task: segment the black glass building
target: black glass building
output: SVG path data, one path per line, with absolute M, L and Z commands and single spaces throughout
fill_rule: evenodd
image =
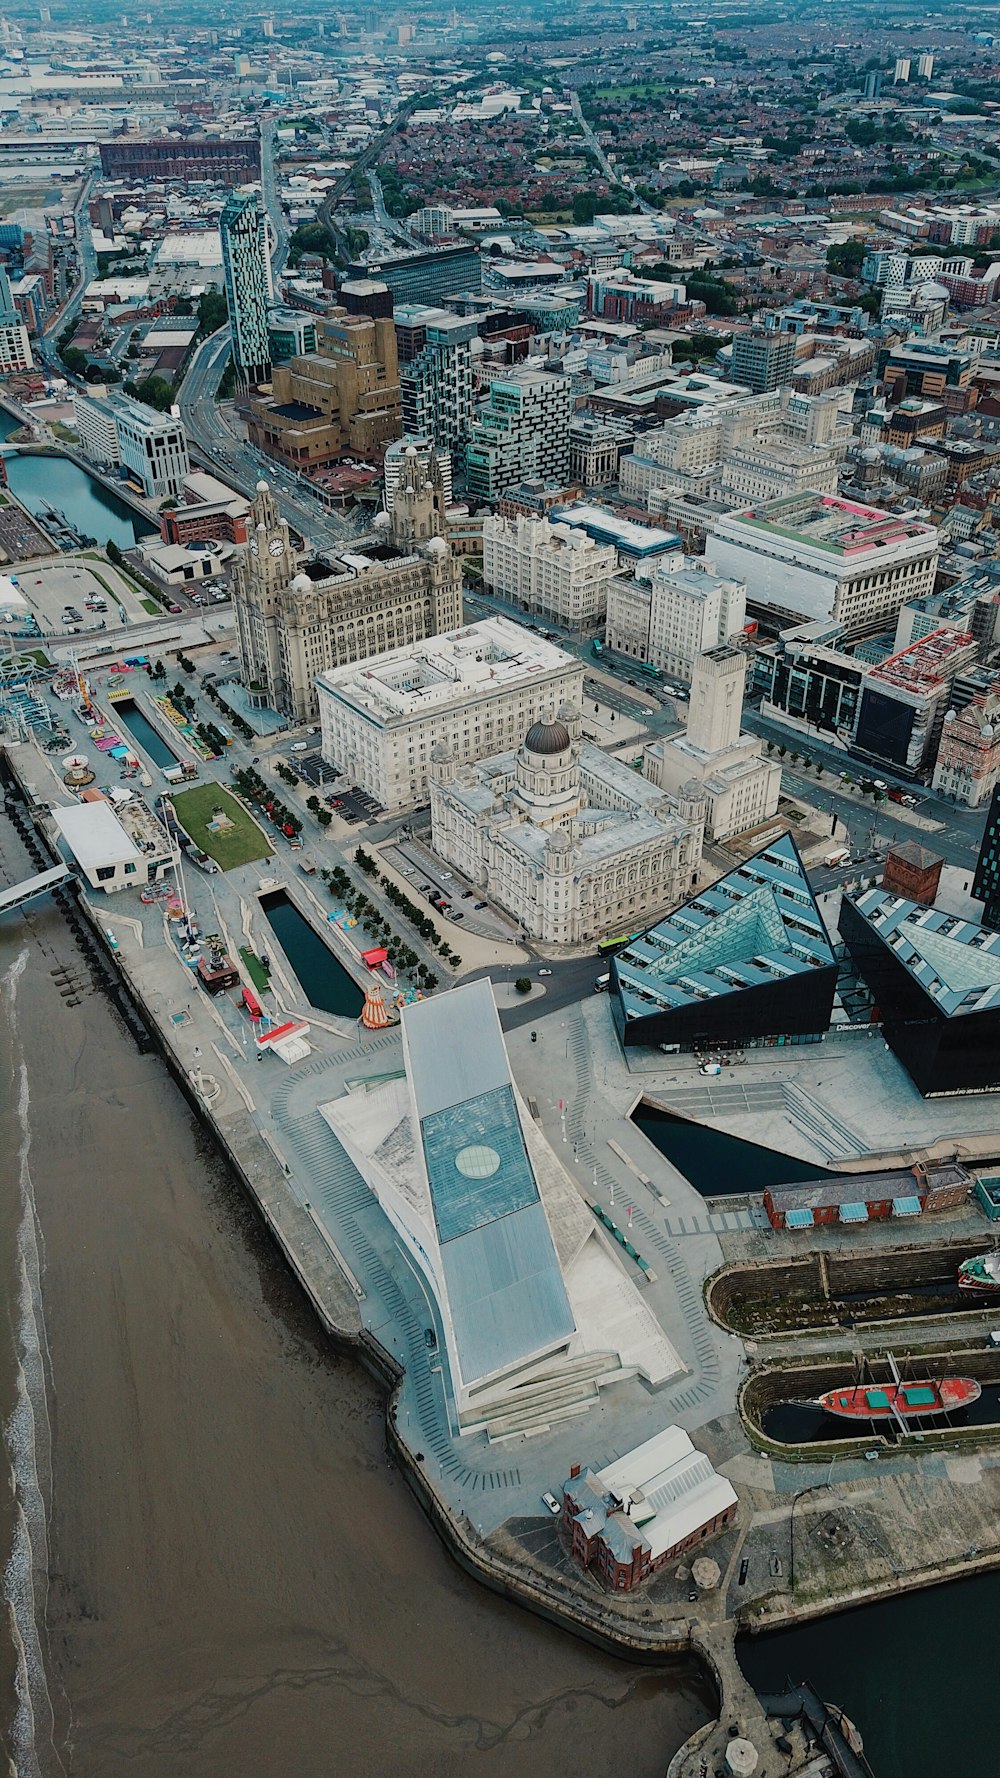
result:
M 685 1051 L 816 1040 L 828 1030 L 839 969 L 792 835 L 787 833 L 685 903 L 617 954 L 611 964 L 612 1011 L 624 1046 L 658 1045 Z
M 1000 1090 L 1000 933 L 876 888 L 842 899 L 839 930 L 856 969 L 869 987 L 886 1042 L 904 1065 L 920 1093 L 926 1097 Z
M 988 812 L 971 891 L 972 895 L 983 903 L 982 923 L 995 931 L 1000 931 L 1000 782 L 994 789 Z

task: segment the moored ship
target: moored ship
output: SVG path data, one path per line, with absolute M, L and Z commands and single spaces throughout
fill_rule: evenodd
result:
M 989 1292 L 1000 1291 L 1000 1251 L 994 1250 L 989 1252 L 971 1257 L 961 1263 L 958 1269 L 958 1285 L 960 1290 Z
M 869 1421 L 888 1421 L 900 1417 L 906 1420 L 933 1418 L 972 1405 L 981 1395 L 981 1385 L 971 1378 L 950 1377 L 942 1379 L 855 1385 L 832 1390 L 819 1397 L 818 1405 L 826 1412 L 838 1418 Z

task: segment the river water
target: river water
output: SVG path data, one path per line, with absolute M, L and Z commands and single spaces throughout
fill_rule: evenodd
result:
M 140 1055 L 99 992 L 58 910 L 45 902 L 0 924 L 0 1301 L 0 1410 L 15 1493 L 0 1486 L 0 1552 L 10 1610 L 0 1634 L 0 1743 L 22 1778 L 334 1778 L 469 1778 L 659 1778 L 674 1749 L 710 1711 L 707 1690 L 684 1668 L 665 1674 L 616 1662 L 482 1590 L 448 1559 L 385 1453 L 381 1392 L 355 1364 L 333 1353 L 273 1246 L 156 1057 Z M 21 848 L 0 815 L 0 872 L 6 882 L 27 871 Z M 81 990 L 75 1007 L 59 995 L 62 964 Z
M 110 538 L 122 549 L 131 549 L 140 538 L 153 530 L 153 526 L 76 464 L 65 457 L 24 453 L 12 449 L 4 452 L 9 485 L 12 491 L 31 512 L 37 515 L 46 501 L 57 509 L 83 534 L 94 537 L 102 547 Z

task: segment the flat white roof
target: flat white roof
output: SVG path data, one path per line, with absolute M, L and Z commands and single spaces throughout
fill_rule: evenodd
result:
M 91 802 L 54 809 L 53 814 L 56 825 L 83 871 L 95 870 L 102 866 L 138 861 L 142 855 L 107 802 Z
M 315 681 L 320 695 L 348 705 L 378 725 L 417 719 L 491 695 L 517 689 L 533 681 L 576 670 L 582 682 L 583 665 L 565 651 L 500 616 L 487 619 L 320 674 Z

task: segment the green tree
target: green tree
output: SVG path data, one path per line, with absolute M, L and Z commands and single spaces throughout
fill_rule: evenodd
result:
M 168 412 L 173 403 L 174 397 L 173 385 L 161 376 L 154 374 L 145 378 L 137 386 L 137 399 L 160 412 Z
M 516 992 L 522 995 L 530 994 L 532 984 L 530 978 L 526 976 L 521 976 L 516 979 L 515 986 Z
M 213 333 L 223 326 L 228 319 L 228 303 L 225 295 L 222 291 L 209 290 L 202 293 L 198 303 L 198 312 L 199 334 L 206 335 Z
M 116 566 L 120 566 L 123 560 L 122 553 L 116 542 L 112 539 L 108 539 L 105 548 L 108 559 Z
M 827 250 L 826 261 L 828 271 L 836 275 L 855 278 L 860 274 L 861 265 L 867 251 L 866 241 L 858 237 L 851 237 L 848 241 L 831 245 Z

